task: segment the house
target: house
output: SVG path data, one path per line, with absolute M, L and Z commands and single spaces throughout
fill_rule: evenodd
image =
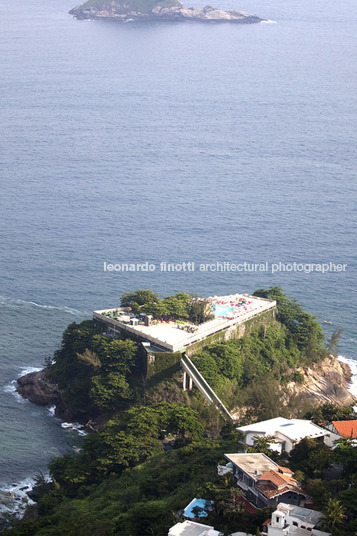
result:
M 168 536 L 218 536 L 221 534 L 211 526 L 187 520 L 183 521 L 185 522 L 178 523 L 169 529 Z
M 281 417 L 271 419 L 240 427 L 236 429 L 244 434 L 243 443 L 249 446 L 254 446 L 254 436 L 262 437 L 273 436 L 277 443 L 271 443 L 271 449 L 280 452 L 290 452 L 298 442 L 307 437 L 317 439 L 324 441 L 330 434 L 330 432 L 312 423 L 311 421 L 299 419 L 288 419 Z
M 169 529 L 168 536 L 220 536 L 223 534 L 216 530 L 211 526 L 206 525 L 187 520 L 176 524 Z M 236 532 L 230 536 L 253 536 L 243 532 Z
M 233 477 L 235 484 L 245 492 L 246 499 L 258 508 L 262 508 L 266 506 L 275 507 L 281 501 L 288 504 L 299 505 L 304 502 L 307 496 L 301 488 L 299 484 L 294 478 L 292 470 L 280 466 L 263 453 L 239 453 L 237 454 L 226 454 L 225 457 L 233 466 Z
M 317 511 L 283 503 L 279 503 L 276 510 L 272 514 L 272 518 L 263 524 L 262 536 L 332 536 L 331 533 L 324 532 L 319 529 L 324 518 L 323 514 Z
M 331 447 L 334 447 L 334 442 L 342 438 L 349 438 L 347 439 L 357 440 L 357 420 L 347 420 L 343 421 L 333 421 L 325 427 L 326 429 L 331 432 L 330 436 L 327 439 L 326 444 Z

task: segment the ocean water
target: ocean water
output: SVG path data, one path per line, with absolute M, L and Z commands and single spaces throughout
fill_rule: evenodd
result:
M 217 0 L 218 7 L 244 10 L 269 19 L 269 23 L 251 25 L 189 24 L 119 24 L 73 20 L 66 12 L 75 5 L 69 0 L 13 0 L 4 6 L 0 23 L 1 105 L 0 165 L 1 169 L 0 228 L 1 251 L 0 294 L 0 484 L 5 487 L 45 470 L 50 457 L 75 448 L 77 439 L 71 430 L 63 430 L 48 410 L 23 401 L 14 391 L 14 381 L 26 368 L 40 367 L 60 343 L 61 333 L 70 322 L 88 318 L 92 310 L 116 305 L 122 292 L 147 287 L 164 296 L 182 289 L 207 296 L 249 291 L 278 284 L 321 319 L 333 322 L 325 326 L 328 335 L 337 327 L 345 328 L 340 350 L 346 359 L 356 359 L 355 289 L 356 263 L 356 67 L 356 12 L 354 2 L 258 0 Z M 339 263 L 348 265 L 342 273 L 271 272 L 271 263 Z M 270 263 L 268 272 L 200 272 L 199 264 L 221 262 Z M 154 263 L 155 271 L 103 271 L 103 263 Z M 195 262 L 195 271 L 160 272 L 159 262 Z

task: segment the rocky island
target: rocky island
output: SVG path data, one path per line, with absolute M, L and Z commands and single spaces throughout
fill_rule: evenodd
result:
M 111 20 L 125 23 L 129 22 L 144 21 L 184 21 L 207 22 L 213 23 L 220 22 L 247 23 L 257 23 L 264 20 L 256 16 L 240 11 L 226 11 L 209 6 L 198 8 L 186 7 L 177 0 L 165 0 L 161 1 L 151 0 L 88 0 L 87 2 L 70 10 L 69 13 L 78 19 L 105 20 Z

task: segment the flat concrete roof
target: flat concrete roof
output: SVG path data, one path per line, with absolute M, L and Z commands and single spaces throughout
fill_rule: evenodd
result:
M 113 308 L 102 310 L 94 311 L 93 316 L 97 319 L 110 325 L 127 331 L 137 335 L 155 345 L 161 346 L 171 352 L 179 351 L 197 342 L 204 340 L 211 335 L 242 323 L 256 316 L 265 311 L 274 309 L 276 305 L 275 301 L 265 299 L 242 294 L 232 295 L 207 298 L 213 305 L 218 306 L 217 312 L 222 316 L 217 316 L 213 319 L 197 326 L 187 322 L 186 324 L 192 327 L 193 332 L 186 331 L 183 327 L 182 323 L 159 321 L 146 327 L 143 322 L 135 325 L 130 325 L 130 312 L 124 310 L 128 308 Z M 139 316 L 132 314 L 133 319 Z M 110 316 L 115 314 L 115 319 Z
M 214 527 L 207 525 L 187 520 L 181 523 L 178 523 L 169 529 L 169 536 L 206 536 L 209 529 L 210 531 Z
M 294 505 L 283 503 L 279 503 L 277 507 L 278 511 L 289 513 L 290 516 L 295 517 L 306 523 L 309 523 L 315 526 L 324 516 L 320 511 L 314 510 Z
M 288 419 L 281 417 L 271 419 L 236 428 L 243 433 L 251 432 L 249 433 L 262 433 L 273 436 L 278 433 L 283 435 L 293 441 L 298 441 L 306 437 L 314 438 L 324 436 L 329 434 L 330 432 L 312 423 L 311 421 L 302 419 Z
M 225 458 L 227 459 L 235 465 L 241 468 L 244 472 L 250 476 L 256 481 L 264 472 L 278 469 L 278 465 L 263 453 L 239 453 L 237 454 L 225 454 Z

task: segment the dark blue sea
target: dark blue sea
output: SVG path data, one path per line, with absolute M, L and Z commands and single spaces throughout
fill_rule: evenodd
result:
M 346 359 L 357 359 L 356 306 L 356 191 L 357 17 L 354 1 L 215 0 L 218 7 L 244 10 L 270 20 L 261 24 L 124 24 L 78 21 L 66 13 L 75 5 L 71 0 L 14 0 L 3 4 L 0 25 L 1 102 L 0 145 L 1 186 L 0 237 L 1 241 L 0 358 L 0 483 L 5 487 L 45 470 L 50 457 L 73 449 L 77 441 L 72 432 L 64 431 L 46 408 L 35 407 L 14 394 L 14 381 L 25 369 L 40 367 L 60 343 L 62 332 L 70 322 L 89 318 L 92 310 L 117 305 L 123 291 L 150 287 L 162 297 L 181 290 L 207 295 L 247 292 L 277 284 L 322 320 L 330 320 L 326 334 L 338 327 L 345 329 L 340 351 Z M 200 272 L 199 264 L 220 262 L 240 263 L 332 263 L 348 265 L 342 272 Z M 157 266 L 153 272 L 104 272 L 103 263 L 143 263 L 147 261 Z M 159 262 L 196 262 L 195 272 L 159 272 Z

